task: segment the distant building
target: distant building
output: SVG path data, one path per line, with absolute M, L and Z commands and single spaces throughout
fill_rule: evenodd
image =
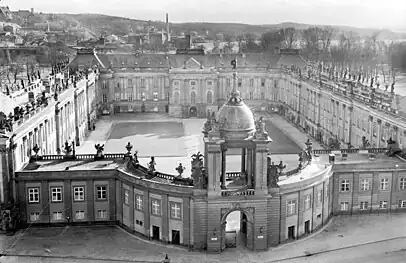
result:
M 24 24 L 29 24 L 31 22 L 31 18 L 34 16 L 33 11 L 33 9 L 30 10 L 32 11 L 28 10 L 21 10 L 13 12 L 14 15 L 19 17 L 24 20 L 23 21 Z
M 8 6 L 0 6 L 0 20 L 11 20 L 12 18 L 12 13 L 9 8 Z

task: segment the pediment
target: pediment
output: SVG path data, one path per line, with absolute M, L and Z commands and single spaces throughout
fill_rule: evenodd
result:
M 187 69 L 200 68 L 201 68 L 201 64 L 193 58 L 189 58 L 186 62 L 185 65 Z

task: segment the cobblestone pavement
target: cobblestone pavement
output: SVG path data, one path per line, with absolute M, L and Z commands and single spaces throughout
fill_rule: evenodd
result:
M 93 259 L 103 259 L 109 262 L 116 260 L 142 262 L 160 261 L 168 253 L 172 263 L 185 262 L 286 262 L 340 262 L 340 252 L 349 251 L 345 256 L 350 259 L 350 253 L 354 253 L 354 257 L 365 257 L 370 253 L 387 253 L 389 258 L 396 259 L 403 256 L 406 243 L 406 229 L 404 225 L 406 214 L 383 214 L 375 215 L 349 216 L 342 216 L 333 218 L 332 222 L 323 230 L 316 234 L 300 240 L 273 248 L 265 252 L 250 252 L 246 248 L 230 249 L 221 254 L 213 254 L 198 252 L 188 252 L 186 249 L 162 245 L 157 243 L 142 240 L 115 227 L 75 227 L 30 229 L 22 235 L 18 233 L 12 237 L 2 237 L 0 240 L 3 252 L 20 255 L 53 256 L 72 256 L 77 258 L 64 260 L 64 262 L 80 262 L 79 258 L 87 258 L 86 263 Z M 373 244 L 365 245 L 366 243 L 377 242 L 388 239 L 396 239 L 397 241 L 387 241 L 381 242 L 382 245 Z M 34 262 L 63 262 L 56 258 L 55 261 L 31 261 Z M 314 254 L 322 253 L 311 257 L 305 257 L 306 253 Z M 369 246 L 377 251 L 368 252 Z M 17 261 L 4 261 L 2 257 L 0 262 L 19 262 Z M 349 259 L 345 262 L 358 262 Z

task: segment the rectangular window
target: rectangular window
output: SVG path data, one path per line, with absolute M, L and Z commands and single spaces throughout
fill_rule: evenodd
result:
M 107 210 L 98 210 L 98 218 L 101 219 L 107 219 Z
M 40 213 L 38 212 L 33 212 L 35 213 L 30 213 L 30 220 L 31 222 L 35 222 L 40 220 Z
M 350 184 L 349 180 L 342 180 L 341 183 L 341 190 L 342 192 L 346 192 L 350 190 Z
M 254 79 L 250 79 L 250 86 L 251 88 L 254 84 Z
M 152 200 L 151 204 L 152 208 L 151 211 L 152 215 L 159 216 L 161 215 L 161 201 L 159 200 Z
M 304 200 L 304 210 L 306 210 L 311 209 L 312 205 L 311 207 L 311 196 L 309 195 L 307 195 Z
M 238 87 L 241 87 L 242 85 L 242 80 L 240 77 L 238 80 Z
M 165 100 L 169 101 L 170 97 L 170 93 L 165 93 Z
M 115 95 L 115 101 L 120 101 L 121 99 L 120 95 L 122 95 L 118 92 L 116 92 Z
M 38 203 L 39 201 L 40 189 L 38 188 L 28 188 L 28 202 L 31 203 Z
M 261 80 L 261 86 L 264 87 L 265 87 L 265 80 L 263 77 Z
M 369 179 L 365 178 L 362 178 L 360 184 L 360 190 L 363 191 L 369 191 L 370 186 Z
M 227 77 L 226 82 L 227 87 L 230 87 L 231 85 L 231 80 L 232 79 L 228 78 Z
M 341 202 L 340 207 L 340 211 L 348 211 L 349 207 L 349 202 Z
M 399 200 L 398 207 L 401 208 L 406 208 L 406 200 Z
M 146 94 L 147 93 L 143 92 L 141 94 L 141 99 L 142 101 L 146 101 Z
M 107 198 L 107 187 L 105 186 L 97 186 L 96 189 L 97 197 L 96 195 L 98 201 L 99 200 L 106 200 Z
M 292 215 L 296 213 L 296 200 L 290 200 L 289 202 L 288 200 L 287 209 L 287 213 L 288 215 Z
M 143 208 L 143 196 L 137 195 L 136 194 L 135 201 L 135 207 L 137 210 L 141 210 L 142 212 Z
M 381 190 L 384 191 L 388 191 L 389 189 L 389 178 L 382 178 L 381 181 Z
M 387 209 L 387 201 L 380 201 L 379 206 L 380 209 Z
M 53 220 L 62 220 L 62 212 L 53 212 Z
M 400 178 L 399 183 L 400 181 L 399 186 L 400 190 L 405 190 L 406 188 L 406 178 Z
M 141 79 L 141 87 L 145 87 L 145 79 Z
M 265 92 L 261 92 L 261 100 L 265 100 Z
M 136 224 L 140 226 L 143 226 L 143 221 L 139 220 L 136 220 Z
M 207 83 L 210 87 L 213 83 L 212 81 L 208 81 Z
M 154 92 L 153 95 L 153 100 L 156 101 L 159 99 L 158 94 L 158 92 Z
M 132 87 L 132 79 L 128 79 L 127 83 L 127 87 Z
M 171 214 L 171 218 L 176 219 L 181 219 L 181 204 L 177 203 L 171 203 L 170 206 Z
M 128 190 L 124 190 L 124 202 L 127 206 L 129 203 L 129 191 Z
M 84 187 L 82 186 L 77 186 L 79 187 L 74 187 L 73 191 L 74 193 L 74 201 L 84 201 Z
M 83 220 L 85 218 L 85 214 L 84 211 L 76 211 L 75 214 L 75 219 L 79 220 Z
M 62 200 L 62 187 L 53 187 L 52 186 L 51 191 L 52 202 L 61 202 Z
M 249 100 L 253 100 L 254 99 L 253 92 L 250 92 L 249 95 Z
M 364 201 L 362 202 L 360 202 L 360 210 L 367 210 L 368 208 L 368 202 Z

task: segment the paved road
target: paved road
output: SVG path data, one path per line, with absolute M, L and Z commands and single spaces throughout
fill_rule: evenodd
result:
M 339 249 L 334 251 L 326 252 L 306 257 L 295 258 L 288 260 L 268 261 L 268 263 L 278 262 L 285 263 L 303 262 L 314 263 L 323 263 L 327 262 L 331 263 L 354 262 L 383 263 L 397 263 L 406 262 L 406 237 L 403 238 L 369 244 L 367 245 L 355 246 L 351 248 Z

